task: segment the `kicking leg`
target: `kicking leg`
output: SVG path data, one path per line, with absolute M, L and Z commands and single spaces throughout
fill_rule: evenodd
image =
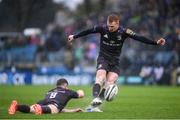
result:
M 99 95 L 99 98 L 101 101 L 102 104 L 102 102 L 104 99 L 104 93 L 106 89 L 106 87 L 112 84 L 116 84 L 115 83 L 118 77 L 118 74 L 117 74 L 113 72 L 108 72 L 107 76 L 107 80 L 102 89 Z M 96 112 L 102 112 L 99 108 L 101 104 L 100 104 L 99 104 L 93 108 L 93 111 Z
M 108 72 L 107 76 L 107 80 L 102 89 L 99 95 L 99 96 L 103 101 L 104 97 L 104 93 L 106 89 L 106 87 L 112 84 L 115 84 L 116 80 L 117 82 L 118 76 L 116 73 L 112 72 Z
M 92 92 L 93 94 L 94 99 L 92 100 L 91 105 L 88 106 L 85 111 L 90 112 L 103 112 L 99 109 L 99 105 L 102 104 L 102 101 L 99 97 L 101 89 L 104 84 L 106 78 L 106 74 L 107 72 L 105 70 L 101 69 L 97 71 L 96 74 L 96 80 L 94 85 L 93 88 Z
M 110 85 L 115 84 L 118 78 L 118 74 L 114 72 L 108 72 L 107 77 L 106 87 Z

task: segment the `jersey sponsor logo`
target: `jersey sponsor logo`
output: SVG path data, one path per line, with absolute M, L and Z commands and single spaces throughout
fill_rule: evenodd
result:
M 110 42 L 111 44 L 115 43 L 115 41 L 111 40 Z
M 107 34 L 105 34 L 104 37 L 107 38 L 108 38 Z
M 109 43 L 105 41 L 102 42 L 102 43 L 108 46 L 114 46 L 112 47 L 116 46 L 120 46 L 122 44 L 117 44 Z

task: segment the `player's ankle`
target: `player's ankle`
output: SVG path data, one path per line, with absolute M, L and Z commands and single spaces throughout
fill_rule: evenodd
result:
M 101 86 L 100 85 L 96 83 L 97 84 L 94 84 L 93 89 L 92 93 L 93 91 L 93 96 L 94 98 L 98 97 L 98 96 L 100 92 Z

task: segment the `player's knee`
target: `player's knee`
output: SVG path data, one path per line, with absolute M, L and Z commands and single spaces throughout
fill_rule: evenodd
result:
M 108 79 L 107 84 L 108 85 L 114 84 L 116 82 L 117 78 L 118 77 L 112 77 Z
M 59 113 L 59 110 L 55 105 L 51 104 L 47 106 L 50 108 L 51 112 L 51 114 L 54 114 Z

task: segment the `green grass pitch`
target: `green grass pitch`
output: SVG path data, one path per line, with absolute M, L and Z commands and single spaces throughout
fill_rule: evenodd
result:
M 0 119 L 36 119 L 34 118 L 43 119 L 132 119 L 130 118 L 137 119 L 180 119 L 180 87 L 154 86 L 121 86 L 118 94 L 116 98 L 111 102 L 105 102 L 102 106 L 103 113 L 91 113 L 93 112 L 87 113 L 62 113 L 50 115 L 51 114 L 42 115 L 40 116 L 32 114 L 25 114 L 18 112 L 14 115 L 8 115 L 7 110 L 10 104 L 11 100 L 16 99 L 19 103 L 28 104 L 32 104 L 39 100 L 43 98 L 45 93 L 54 86 L 8 86 L 0 85 Z M 91 90 L 92 86 L 70 86 L 73 90 L 82 89 L 85 91 L 86 96 L 82 99 L 71 100 L 66 108 L 74 108 L 79 107 L 84 108 L 90 103 L 91 99 Z

